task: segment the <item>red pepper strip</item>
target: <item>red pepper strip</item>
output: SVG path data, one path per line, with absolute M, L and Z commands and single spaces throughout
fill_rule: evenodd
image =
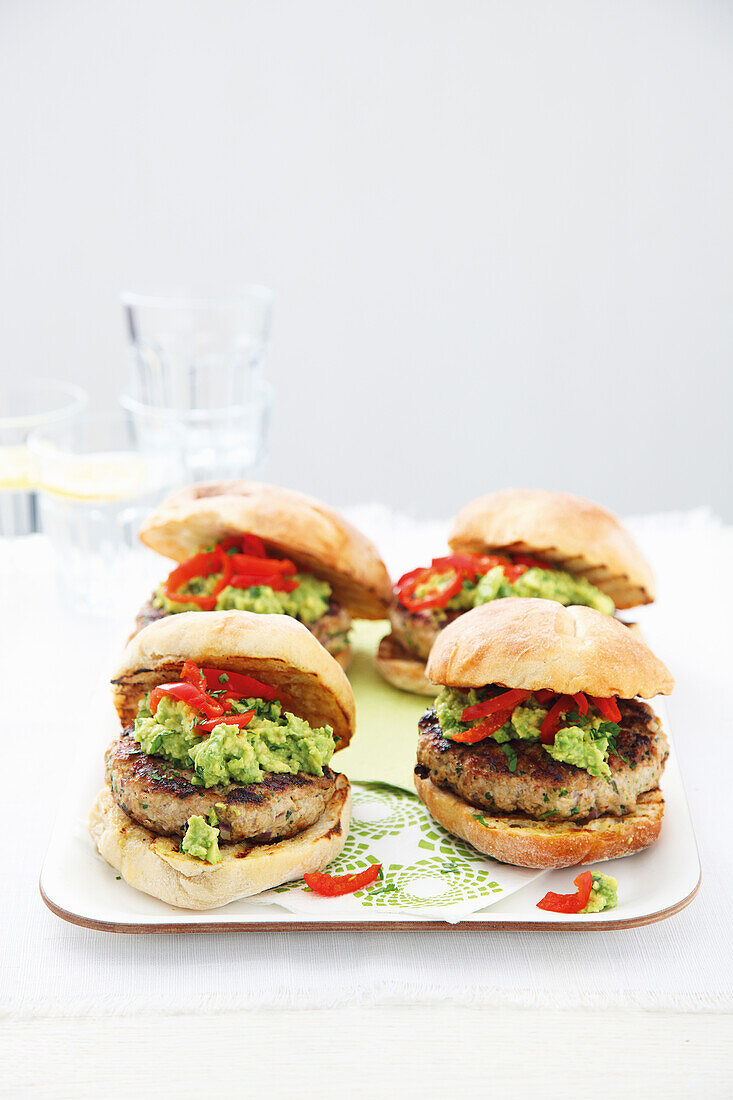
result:
M 206 680 L 200 668 L 192 661 L 186 660 L 183 665 L 181 675 L 181 680 L 191 684 L 199 690 L 203 695 L 208 691 Z
M 512 710 L 492 714 L 467 731 L 457 731 L 452 733 L 450 739 L 456 742 L 472 744 L 485 739 L 500 729 L 511 716 Z
M 555 567 L 549 564 L 532 557 L 524 555 L 519 555 L 515 554 L 512 559 L 515 564 L 525 566 L 528 568 L 539 568 L 545 570 L 551 570 Z
M 228 537 L 222 540 L 217 544 L 218 548 L 225 552 L 235 547 L 239 552 L 251 555 L 260 558 L 266 557 L 266 550 L 263 541 L 257 536 L 248 533 L 244 533 L 240 535 Z
M 444 569 L 448 568 L 461 570 L 466 577 L 474 578 L 485 574 L 498 565 L 504 566 L 509 563 L 509 559 L 502 555 L 482 555 L 466 553 L 458 553 L 450 555 L 432 559 L 432 569 Z
M 531 692 L 518 689 L 510 689 L 489 700 L 475 704 L 464 709 L 461 715 L 461 721 L 466 722 L 485 717 L 497 711 L 513 711 L 514 707 L 528 699 Z
M 213 551 L 200 553 L 182 563 L 171 572 L 163 585 L 163 591 L 167 598 L 175 602 L 196 604 L 203 610 L 213 610 L 216 604 L 216 597 L 229 582 L 232 570 L 231 562 L 219 548 Z M 207 577 L 221 572 L 221 576 L 210 593 L 205 595 L 194 595 L 181 591 L 183 586 L 196 577 Z
M 509 583 L 514 583 L 522 575 L 527 571 L 528 567 L 518 564 L 508 564 L 503 567 L 504 574 L 506 579 Z
M 414 570 L 400 578 L 396 585 L 399 601 L 410 611 L 415 612 L 437 607 L 444 607 L 450 599 L 460 591 L 463 581 L 463 574 L 459 569 L 441 572 L 437 572 L 430 567 Z M 418 586 L 444 576 L 449 576 L 452 571 L 454 579 L 441 589 L 436 589 L 421 597 L 413 598 L 413 594 Z
M 568 710 L 572 707 L 575 701 L 573 696 L 563 695 L 559 695 L 556 701 L 550 709 L 542 723 L 540 730 L 540 738 L 543 744 L 553 744 L 561 717 Z
M 240 727 L 241 728 L 248 725 L 255 713 L 254 709 L 243 713 L 228 713 L 221 716 L 197 723 L 194 728 L 194 732 L 202 731 L 211 732 L 216 726 L 221 724 Z
M 606 720 L 618 723 L 621 721 L 621 715 L 616 697 L 612 696 L 607 698 L 599 697 L 589 696 L 590 699 Z
M 235 573 L 262 574 L 268 574 L 278 573 L 288 575 L 296 574 L 297 569 L 294 563 L 287 559 L 264 558 L 241 554 L 233 554 L 231 558 Z
M 156 713 L 161 699 L 166 696 L 182 701 L 209 717 L 214 717 L 222 714 L 224 708 L 220 703 L 199 691 L 195 686 L 189 683 L 180 682 L 160 685 L 153 689 L 150 698 L 150 708 L 152 715 Z
M 342 876 L 334 876 L 324 872 L 306 873 L 302 877 L 311 891 L 321 896 L 328 897 L 342 896 L 357 891 L 372 883 L 379 877 L 382 865 L 378 863 L 372 865 L 363 872 Z
M 589 870 L 578 875 L 573 882 L 578 891 L 574 894 L 561 894 L 549 891 L 536 906 L 541 909 L 550 912 L 573 914 L 578 913 L 586 907 L 590 896 L 592 885 L 592 874 Z
M 555 697 L 555 693 L 546 689 L 534 690 L 533 694 L 539 703 L 543 704 Z
M 578 712 L 580 716 L 585 716 L 588 712 L 588 701 L 584 693 L 580 692 L 574 694 L 573 697 L 577 705 Z
M 260 698 L 266 700 L 273 700 L 278 698 L 278 693 L 274 688 L 251 677 L 243 674 L 211 668 L 203 668 L 202 671 L 207 683 L 209 692 L 221 690 L 247 698 Z M 219 680 L 225 675 L 225 680 Z

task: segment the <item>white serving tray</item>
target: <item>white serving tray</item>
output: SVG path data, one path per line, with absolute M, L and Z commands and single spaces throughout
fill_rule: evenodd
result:
M 701 872 L 694 832 L 672 742 L 662 785 L 666 806 L 661 836 L 653 847 L 636 855 L 596 865 L 619 880 L 619 906 L 610 912 L 578 917 L 546 913 L 535 906 L 546 891 L 571 892 L 574 869 L 540 873 L 521 888 L 456 924 L 399 912 L 340 913 L 340 899 L 333 899 L 333 919 L 288 911 L 280 906 L 245 899 L 214 910 L 199 912 L 176 908 L 129 887 L 97 854 L 86 828 L 87 813 L 103 781 L 103 752 L 114 734 L 114 720 L 107 709 L 79 747 L 78 757 L 53 831 L 40 879 L 40 893 L 49 909 L 64 920 L 91 929 L 130 934 L 334 930 L 394 930 L 621 929 L 656 922 L 677 913 L 692 901 L 700 885 Z M 662 699 L 653 703 L 669 736 L 669 718 Z

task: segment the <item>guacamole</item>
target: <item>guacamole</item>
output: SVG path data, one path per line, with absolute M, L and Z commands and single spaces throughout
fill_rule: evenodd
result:
M 243 610 L 264 614 L 284 614 L 297 618 L 307 625 L 320 618 L 327 612 L 332 591 L 329 584 L 309 574 L 299 573 L 292 578 L 299 584 L 292 592 L 277 591 L 266 585 L 255 585 L 246 589 L 228 586 L 218 594 L 214 610 Z M 197 604 L 172 601 L 166 596 L 161 585 L 157 590 L 152 601 L 154 607 L 168 614 L 202 610 Z M 185 587 L 185 591 L 194 595 L 206 595 L 212 592 L 221 574 L 213 574 L 207 577 L 195 577 Z
M 256 713 L 244 728 L 226 723 L 226 714 L 208 737 L 196 731 L 197 713 L 184 702 L 163 696 L 153 717 L 150 711 L 148 694 L 140 704 L 133 735 L 147 754 L 160 756 L 194 770 L 193 784 L 205 787 L 218 785 L 260 783 L 268 772 L 295 774 L 299 772 L 321 776 L 334 751 L 333 731 L 330 726 L 314 729 L 303 719 L 283 710 L 280 702 L 258 699 L 234 700 L 229 704 L 232 713 L 239 714 L 252 710 Z
M 609 615 L 614 615 L 615 606 L 611 598 L 583 578 L 575 577 L 568 572 L 531 567 L 513 582 L 508 581 L 501 566 L 496 566 L 476 581 L 465 580 L 460 591 L 447 602 L 446 609 L 463 611 L 503 597 L 534 597 L 554 600 L 566 606 L 575 605 L 588 606 Z
M 616 879 L 608 875 L 593 873 L 591 891 L 588 903 L 580 912 L 585 913 L 596 913 L 617 907 L 617 888 L 618 884 Z
M 219 829 L 207 823 L 202 816 L 193 816 L 188 819 L 187 828 L 180 847 L 184 853 L 212 864 L 220 862 L 222 857 L 218 845 Z
M 564 714 L 553 744 L 543 745 L 544 750 L 555 760 L 586 770 L 591 775 L 607 778 L 611 775 L 608 763 L 608 752 L 619 729 L 618 724 L 605 721 L 591 704 L 587 715 L 581 716 L 576 709 Z M 437 719 L 446 738 L 451 739 L 454 733 L 467 731 L 475 723 L 460 720 L 463 709 L 491 697 L 487 689 L 471 689 L 467 691 L 444 687 L 436 698 L 435 705 Z M 540 728 L 548 711 L 532 694 L 525 703 L 516 706 L 510 719 L 491 736 L 501 745 L 518 740 L 540 741 Z

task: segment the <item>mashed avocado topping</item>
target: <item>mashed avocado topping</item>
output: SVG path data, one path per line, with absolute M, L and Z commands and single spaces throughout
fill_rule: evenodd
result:
M 596 913 L 617 907 L 617 880 L 610 876 L 598 873 L 592 873 L 592 884 L 590 896 L 587 905 L 580 911 L 584 913 Z
M 568 711 L 563 717 L 552 744 L 544 744 L 543 748 L 553 759 L 585 770 L 591 775 L 609 779 L 611 774 L 608 762 L 608 749 L 615 750 L 615 737 L 619 732 L 619 725 L 604 719 L 591 705 L 587 715 L 581 716 L 576 709 Z M 455 733 L 468 731 L 475 723 L 460 720 L 464 709 L 492 697 L 493 690 L 484 688 L 465 691 L 455 688 L 444 687 L 436 698 L 435 705 L 436 715 L 444 736 L 450 740 Z M 517 740 L 540 741 L 540 726 L 549 711 L 532 696 L 523 704 L 515 707 L 510 719 L 491 736 L 501 745 Z M 507 750 L 510 770 L 516 770 L 516 755 Z
M 159 756 L 194 769 L 193 784 L 205 787 L 235 783 L 245 784 L 262 782 L 266 772 L 295 774 L 299 772 L 321 776 L 334 751 L 333 731 L 330 726 L 314 729 L 303 719 L 283 710 L 280 702 L 254 698 L 231 701 L 231 713 L 242 714 L 252 710 L 256 713 L 244 728 L 226 723 L 226 714 L 208 736 L 197 730 L 197 712 L 184 702 L 165 696 L 160 700 L 155 716 L 151 713 L 147 694 L 140 706 L 134 726 L 134 736 L 145 753 Z
M 257 585 L 247 588 L 227 586 L 217 596 L 214 610 L 243 610 L 265 614 L 284 614 L 297 618 L 305 624 L 310 624 L 325 614 L 328 608 L 332 590 L 328 583 L 305 573 L 297 573 L 293 578 L 299 585 L 291 592 L 277 591 L 266 585 Z M 197 604 L 172 601 L 165 595 L 162 584 L 157 590 L 152 601 L 154 607 L 168 614 L 202 610 Z M 184 591 L 197 596 L 207 595 L 212 592 L 222 574 L 218 573 L 203 577 L 195 577 L 186 585 Z
M 613 615 L 615 610 L 613 600 L 583 578 L 574 576 L 562 570 L 552 570 L 532 567 L 512 582 L 507 579 L 501 566 L 496 566 L 476 581 L 464 580 L 462 588 L 446 605 L 447 610 L 467 610 L 502 597 L 530 597 L 551 599 L 566 606 L 575 605 L 588 606 L 609 615 Z
M 222 857 L 218 845 L 219 829 L 211 825 L 201 816 L 193 816 L 188 819 L 187 828 L 181 844 L 181 851 L 191 856 L 212 864 L 220 862 Z

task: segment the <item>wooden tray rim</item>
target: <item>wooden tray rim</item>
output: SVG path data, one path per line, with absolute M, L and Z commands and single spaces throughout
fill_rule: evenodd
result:
M 688 906 L 698 893 L 702 880 L 701 870 L 696 885 L 686 897 L 665 909 L 631 918 L 604 921 L 542 922 L 503 919 L 467 920 L 453 924 L 446 921 L 424 920 L 385 921 L 373 920 L 297 921 L 287 922 L 275 920 L 239 921 L 213 921 L 209 923 L 175 922 L 158 924 L 109 922 L 84 917 L 61 908 L 48 898 L 39 879 L 39 890 L 44 903 L 54 915 L 73 925 L 92 930 L 126 935 L 239 933 L 294 932 L 311 932 L 332 931 L 337 932 L 452 931 L 613 931 L 646 926 L 672 917 Z

